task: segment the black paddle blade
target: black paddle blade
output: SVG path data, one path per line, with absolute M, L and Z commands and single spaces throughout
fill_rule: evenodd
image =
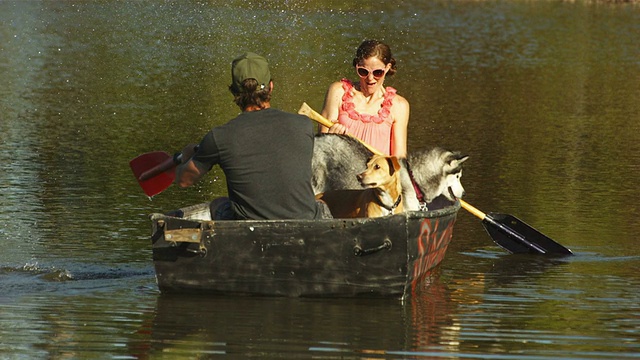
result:
M 525 253 L 555 255 L 572 255 L 572 251 L 563 246 L 512 215 L 504 214 L 488 213 L 483 221 L 483 224 L 486 230 L 495 242 L 504 249 L 512 253 Z

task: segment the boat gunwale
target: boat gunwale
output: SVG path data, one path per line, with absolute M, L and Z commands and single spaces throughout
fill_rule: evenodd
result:
M 224 224 L 238 224 L 242 223 L 246 224 L 269 223 L 289 223 L 302 225 L 306 223 L 327 223 L 329 224 L 351 222 L 354 224 L 373 221 L 383 222 L 387 219 L 398 217 L 404 217 L 408 220 L 413 219 L 438 218 L 456 214 L 461 208 L 460 201 L 456 202 L 448 206 L 439 209 L 422 211 L 423 210 L 413 211 L 405 211 L 401 213 L 381 217 L 371 218 L 343 218 L 321 219 L 286 219 L 264 220 L 209 220 L 178 217 L 160 213 L 153 213 L 148 216 L 153 221 L 164 220 L 169 218 L 205 223 L 214 223 L 219 225 Z

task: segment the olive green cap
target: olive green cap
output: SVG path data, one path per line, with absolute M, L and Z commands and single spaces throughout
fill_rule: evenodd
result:
M 271 80 L 271 76 L 267 60 L 263 57 L 251 52 L 247 52 L 233 60 L 231 72 L 232 72 L 232 82 L 231 87 L 236 91 L 240 91 L 242 88 L 242 84 L 244 80 L 252 78 L 258 82 L 258 88 L 263 89 L 268 86 Z

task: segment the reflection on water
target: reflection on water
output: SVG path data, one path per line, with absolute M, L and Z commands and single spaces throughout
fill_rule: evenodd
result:
M 204 349 L 199 347 L 197 352 L 233 354 L 242 355 L 260 354 L 268 357 L 283 353 L 293 357 L 311 354 L 331 356 L 352 355 L 359 353 L 384 353 L 385 349 L 396 349 L 405 347 L 405 323 L 403 319 L 403 308 L 397 300 L 337 300 L 271 299 L 228 298 L 168 297 L 162 296 L 158 298 L 157 315 L 151 324 L 151 348 L 153 352 L 190 352 L 190 343 L 204 344 Z M 283 346 L 270 347 L 281 341 Z
M 640 47 L 636 46 L 640 11 L 637 5 L 594 2 L 474 2 L 412 1 L 378 4 L 307 1 L 276 1 L 257 7 L 247 1 L 224 2 L 0 1 L 0 170 L 0 357 L 47 358 L 150 357 L 187 358 L 219 354 L 262 357 L 430 358 L 607 358 L 638 357 L 640 317 L 640 254 L 637 247 L 637 186 L 640 158 Z M 575 252 L 576 257 L 555 260 L 506 254 L 490 240 L 477 219 L 461 210 L 449 251 L 439 274 L 420 293 L 403 304 L 393 300 L 339 300 L 159 297 L 153 276 L 147 214 L 202 202 L 225 193 L 224 175 L 217 169 L 196 187 L 187 190 L 171 188 L 149 201 L 132 178 L 127 161 L 141 153 L 158 150 L 175 151 L 238 113 L 227 90 L 229 60 L 248 49 L 266 55 L 273 67 L 276 107 L 294 112 L 304 100 L 319 111 L 327 85 L 343 77 L 353 77 L 350 61 L 357 43 L 372 36 L 390 42 L 398 61 L 398 75 L 386 81 L 411 102 L 409 149 L 438 145 L 470 154 L 463 179 L 469 202 L 483 210 L 514 214 Z

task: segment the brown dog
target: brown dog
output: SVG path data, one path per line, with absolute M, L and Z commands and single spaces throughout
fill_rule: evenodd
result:
M 399 161 L 395 156 L 389 157 L 375 155 L 367 162 L 367 169 L 356 177 L 365 189 L 359 190 L 333 190 L 318 194 L 315 198 L 326 202 L 334 218 L 379 217 L 402 212 L 403 208 L 402 193 L 399 171 L 401 167 Z

